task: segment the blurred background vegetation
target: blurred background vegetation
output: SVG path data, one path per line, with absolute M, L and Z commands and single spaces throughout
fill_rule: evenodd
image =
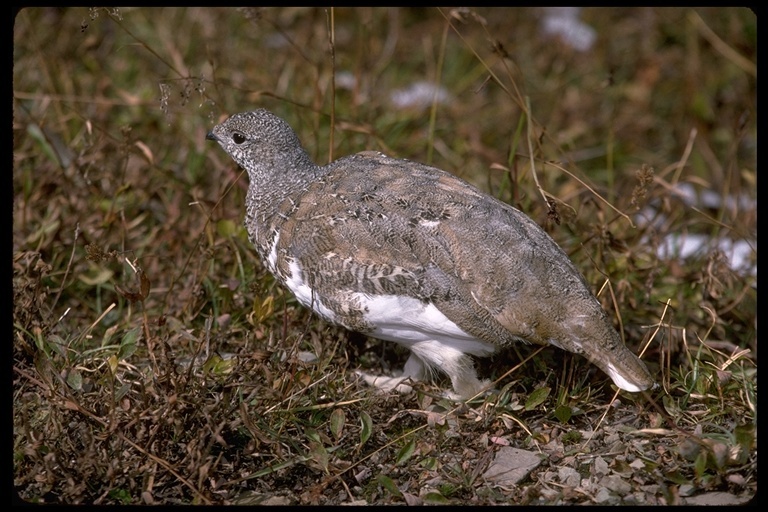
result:
M 403 502 L 402 481 L 423 485 L 424 462 L 402 468 L 400 481 L 384 471 L 366 483 L 349 475 L 404 453 L 386 442 L 399 436 L 388 422 L 394 409 L 427 407 L 441 386 L 406 397 L 381 397 L 356 383 L 349 371 L 368 366 L 387 372 L 400 366 L 404 355 L 390 346 L 351 336 L 316 320 L 275 283 L 260 264 L 242 226 L 247 178 L 204 134 L 227 115 L 264 106 L 290 122 L 317 163 L 369 149 L 432 164 L 456 174 L 525 211 L 560 243 L 584 274 L 634 351 L 642 351 L 663 389 L 646 403 L 626 396 L 639 428 L 675 424 L 658 437 L 654 468 L 668 484 L 643 502 L 676 503 L 676 485 L 743 493 L 756 486 L 755 418 L 756 398 L 756 16 L 744 8 L 592 8 L 572 11 L 537 8 L 285 8 L 26 8 L 16 14 L 13 41 L 13 261 L 14 473 L 16 490 L 25 500 L 72 503 L 236 502 L 244 490 L 284 496 L 290 503 Z M 534 445 L 557 409 L 561 426 L 593 425 L 612 396 L 605 377 L 582 359 L 549 349 L 509 375 L 503 374 L 535 349 L 519 347 L 482 364 L 483 372 L 519 401 L 535 389 L 557 390 L 525 413 L 496 401 L 477 428 L 509 430 L 501 417 L 513 411 L 522 426 L 514 439 Z M 543 499 L 520 488 L 515 496 L 482 494 L 480 480 L 464 480 L 437 493 L 449 502 L 497 503 L 515 498 L 550 503 L 590 503 L 582 494 Z M 694 440 L 699 449 L 679 450 L 682 438 Z M 447 452 L 457 447 L 443 439 L 435 443 Z

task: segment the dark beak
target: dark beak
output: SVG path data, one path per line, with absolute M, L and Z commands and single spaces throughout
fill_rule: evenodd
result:
M 214 133 L 211 131 L 209 131 L 206 136 L 207 141 L 208 140 L 212 140 L 216 141 L 218 140 Z

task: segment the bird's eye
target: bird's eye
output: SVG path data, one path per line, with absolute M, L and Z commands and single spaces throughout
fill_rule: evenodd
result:
M 240 133 L 235 132 L 232 136 L 232 140 L 237 144 L 239 145 L 245 142 L 246 141 L 246 137 Z

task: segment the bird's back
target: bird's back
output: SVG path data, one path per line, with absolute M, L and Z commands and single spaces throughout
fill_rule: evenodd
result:
M 483 193 L 447 172 L 415 162 L 390 158 L 371 151 L 343 158 L 329 165 L 324 176 L 312 183 L 300 197 L 291 200 L 291 215 L 278 217 L 280 237 L 276 247 L 278 272 L 291 276 L 291 261 L 303 271 L 302 281 L 314 291 L 316 301 L 332 308 L 352 291 L 371 295 L 404 295 L 431 303 L 466 332 L 487 343 L 504 344 L 518 339 L 543 344 L 562 337 L 561 331 L 573 313 L 598 317 L 604 314 L 577 270 L 556 243 L 537 225 L 518 210 Z M 363 332 L 374 327 L 360 322 L 365 315 L 348 306 L 339 307 L 334 321 Z

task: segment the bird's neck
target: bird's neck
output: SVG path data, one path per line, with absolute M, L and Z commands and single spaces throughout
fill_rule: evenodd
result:
M 253 169 L 249 170 L 249 186 L 246 199 L 246 222 L 254 244 L 261 249 L 267 245 L 273 231 L 279 228 L 295 209 L 301 197 L 310 185 L 323 176 L 325 168 L 316 165 L 302 148 L 290 154 L 284 153 L 271 161 L 267 159 L 261 159 Z

